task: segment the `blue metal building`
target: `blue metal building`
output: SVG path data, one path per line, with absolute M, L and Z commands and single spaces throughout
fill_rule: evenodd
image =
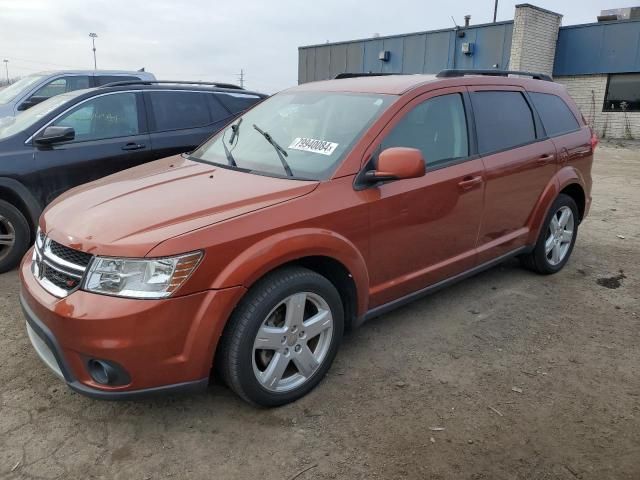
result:
M 602 136 L 640 138 L 640 18 L 620 20 L 616 17 L 600 17 L 608 21 L 580 25 L 560 26 L 562 15 L 528 4 L 516 5 L 514 20 L 480 25 L 469 25 L 445 29 L 299 47 L 298 83 L 334 78 L 338 73 L 436 73 L 446 68 L 469 69 L 506 69 L 536 71 L 553 75 L 557 81 L 565 84 L 589 121 Z

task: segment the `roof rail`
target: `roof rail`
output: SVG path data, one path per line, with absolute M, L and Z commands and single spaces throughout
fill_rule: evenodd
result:
M 142 80 L 119 81 L 103 85 L 97 88 L 133 85 L 167 84 L 190 85 L 195 85 L 212 86 L 222 88 L 244 90 L 244 88 L 235 84 L 215 82 L 186 81 L 169 81 L 147 80 L 140 79 Z
M 553 82 L 552 76 L 546 74 L 540 73 L 521 71 L 478 69 L 446 69 L 441 71 L 435 76 L 439 78 L 459 77 L 467 75 L 475 75 L 498 76 L 508 77 L 510 75 L 526 76 L 534 79 Z
M 345 73 L 340 73 L 335 76 L 334 79 L 342 79 L 362 77 L 371 77 L 380 76 L 395 75 L 399 75 L 399 73 L 377 73 L 369 72 L 363 73 L 347 72 L 343 72 Z

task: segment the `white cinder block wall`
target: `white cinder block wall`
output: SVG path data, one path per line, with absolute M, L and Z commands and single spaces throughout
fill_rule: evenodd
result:
M 566 86 L 569 92 L 580 108 L 586 120 L 597 133 L 599 137 L 604 138 L 640 139 L 640 112 L 603 112 L 603 108 L 608 76 L 605 74 L 597 75 L 563 76 L 554 78 L 555 81 Z
M 521 4 L 516 6 L 515 12 L 509 69 L 552 74 L 558 35 L 562 15 L 528 4 Z M 554 80 L 565 85 L 580 108 L 585 118 L 601 138 L 631 138 L 640 139 L 640 112 L 603 112 L 604 100 L 608 75 L 585 75 L 556 77 Z
M 562 15 L 527 4 L 516 5 L 515 13 L 510 57 L 509 70 L 529 71 L 551 75 L 553 70 L 556 46 Z

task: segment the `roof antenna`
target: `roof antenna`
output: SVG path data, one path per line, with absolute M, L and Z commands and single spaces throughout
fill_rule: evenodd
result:
M 456 28 L 460 28 L 459 27 L 455 20 L 453 16 L 449 17 L 451 18 Z

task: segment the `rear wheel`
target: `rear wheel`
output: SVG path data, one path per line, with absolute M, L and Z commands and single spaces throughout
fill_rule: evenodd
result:
M 523 264 L 528 268 L 542 274 L 552 274 L 561 270 L 568 261 L 573 249 L 577 236 L 579 219 L 577 206 L 573 198 L 565 194 L 560 194 L 554 202 L 546 218 L 538 240 L 532 252 L 522 257 Z
M 29 246 L 30 240 L 30 229 L 27 221 L 20 211 L 11 204 L 0 199 L 0 273 L 6 272 L 16 267 Z
M 303 396 L 315 387 L 325 375 L 334 359 L 343 334 L 343 308 L 340 297 L 334 286 L 324 277 L 312 271 L 298 267 L 288 267 L 268 275 L 258 282 L 251 289 L 232 316 L 221 340 L 217 357 L 218 368 L 228 386 L 242 398 L 252 403 L 268 407 L 286 404 Z

